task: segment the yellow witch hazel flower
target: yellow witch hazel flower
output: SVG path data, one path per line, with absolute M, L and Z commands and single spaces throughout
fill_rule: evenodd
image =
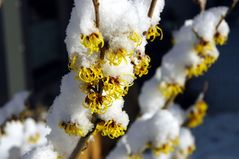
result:
M 225 36 L 222 35 L 218 32 L 217 31 L 214 37 L 214 40 L 217 45 L 223 45 L 227 42 L 228 38 L 229 37 Z
M 149 64 L 151 59 L 150 58 L 148 55 L 140 56 L 139 54 L 138 61 L 139 59 L 138 64 L 137 63 L 134 67 L 134 71 L 135 75 L 139 76 L 140 77 L 144 76 L 142 75 L 146 75 L 148 74 L 148 70 L 150 66 Z
M 81 129 L 80 129 L 79 125 L 75 124 L 77 123 L 65 122 L 61 122 L 58 124 L 59 128 L 64 129 L 65 133 L 67 133 L 69 135 L 84 137 L 85 135 Z
M 204 62 L 201 63 L 195 66 L 187 67 L 186 71 L 187 69 L 187 76 L 189 79 L 193 77 L 197 77 L 200 76 L 208 70 L 208 65 Z
M 209 55 L 208 55 L 204 57 L 204 63 L 209 67 L 214 63 L 216 62 L 217 58 L 213 56 Z
M 217 59 L 218 58 L 209 55 L 206 55 L 201 57 L 203 59 L 201 63 L 195 66 L 191 66 L 186 68 L 187 74 L 187 76 L 189 79 L 193 77 L 197 77 L 201 75 L 206 72 Z
M 99 93 L 98 93 L 93 92 L 88 94 L 85 100 L 85 103 L 83 103 L 84 107 L 88 108 L 90 109 L 92 114 L 95 113 L 100 114 L 104 114 L 112 103 L 112 98 L 109 96 L 103 96 Z
M 161 93 L 162 93 L 164 97 L 168 98 L 176 96 L 181 93 L 183 92 L 184 88 L 185 87 L 178 85 L 180 84 L 174 83 L 169 83 L 163 82 L 159 85 L 159 89 Z
M 129 155 L 128 158 L 129 159 L 142 159 L 142 155 L 138 154 L 131 154 L 133 155 Z
M 62 156 L 58 155 L 57 158 L 58 159 L 64 159 Z
M 192 153 L 196 150 L 196 146 L 194 145 L 192 145 L 188 147 L 187 151 L 189 155 L 194 154 Z
M 142 43 L 142 38 L 137 32 L 133 32 L 129 35 L 129 39 L 133 41 L 134 42 L 136 47 L 140 46 Z
M 146 39 L 151 41 L 151 42 L 155 40 L 156 37 L 160 37 L 160 40 L 164 39 L 163 38 L 163 32 L 161 28 L 155 25 L 156 26 L 151 26 L 146 33 Z
M 201 40 L 195 45 L 194 50 L 198 53 L 196 54 L 202 55 L 202 56 L 207 54 L 208 51 L 212 51 L 213 50 L 212 46 L 213 48 L 213 44 L 210 42 L 203 40 Z
M 193 154 L 193 153 L 196 149 L 196 146 L 194 145 L 192 145 L 190 146 L 185 149 L 180 149 L 179 152 L 180 154 L 189 156 Z
M 162 154 L 170 154 L 168 153 L 173 152 L 174 148 L 174 146 L 169 144 L 165 144 L 161 147 L 155 148 L 154 147 L 153 152 L 156 156 L 160 156 Z
M 35 144 L 39 141 L 41 136 L 40 135 L 39 133 L 35 133 L 34 135 L 30 136 L 27 138 L 27 142 L 30 144 Z
M 174 148 L 177 144 L 178 146 L 179 140 L 178 136 L 176 139 L 171 141 L 167 143 L 162 145 L 163 146 L 158 147 L 154 147 L 151 145 L 149 145 L 149 148 L 153 150 L 151 151 L 155 154 L 153 155 L 160 156 L 162 154 L 168 154 L 174 151 Z
M 115 99 L 117 99 L 124 96 L 128 93 L 128 90 L 131 85 L 129 85 L 126 81 L 122 80 L 121 80 L 118 78 L 111 77 L 107 77 L 102 80 L 103 82 L 103 89 L 106 93 L 108 95 Z
M 94 52 L 99 52 L 100 48 L 103 48 L 104 44 L 104 40 L 102 34 L 98 32 L 95 32 L 89 35 L 81 35 L 81 41 L 82 45 L 89 49 L 91 54 Z
M 189 113 L 188 118 L 186 125 L 190 128 L 194 128 L 202 124 L 203 122 L 203 120 L 206 114 L 206 112 L 208 108 L 208 106 L 206 102 L 202 100 L 198 101 L 195 105 L 195 106 L 191 112 Z
M 103 121 L 101 122 L 97 125 L 96 130 L 97 132 L 101 132 L 102 137 L 103 136 L 107 136 L 112 139 L 114 139 L 124 135 L 126 130 L 126 128 L 123 128 L 121 124 L 117 124 L 115 121 L 111 120 L 110 120 L 106 122 Z
M 75 52 L 70 59 L 69 57 L 68 69 L 69 68 L 70 70 L 77 71 L 78 69 L 77 64 L 78 56 Z
M 126 57 L 131 55 L 127 53 L 127 51 L 121 48 L 120 48 L 115 51 L 107 51 L 106 53 L 106 57 L 109 61 L 110 65 L 114 65 L 117 66 L 124 60 L 126 62 L 127 62 Z
M 84 82 L 89 83 L 96 82 L 103 78 L 103 74 L 101 68 L 97 66 L 99 65 L 93 65 L 93 66 L 89 68 L 83 67 L 79 70 L 77 78 L 78 79 Z

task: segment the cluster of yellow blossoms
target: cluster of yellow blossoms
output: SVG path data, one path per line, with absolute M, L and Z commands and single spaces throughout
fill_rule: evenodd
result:
M 30 144 L 35 144 L 39 141 L 41 137 L 39 133 L 38 132 L 34 134 L 35 135 L 30 136 L 27 138 L 27 142 Z
M 105 122 L 103 121 L 98 124 L 96 128 L 96 132 L 100 132 L 102 136 L 107 136 L 112 139 L 117 138 L 124 135 L 126 130 L 126 128 L 124 128 L 119 124 L 116 123 L 112 120 L 107 121 L 109 122 Z
M 154 147 L 150 144 L 149 143 L 149 148 L 151 149 L 154 154 L 154 155 L 159 156 L 162 154 L 168 154 L 174 151 L 174 147 L 178 145 L 179 143 L 179 138 L 177 137 L 176 139 L 171 141 L 171 142 L 166 143 L 159 147 Z
M 150 60 L 149 56 L 140 53 L 137 49 L 142 43 L 142 36 L 136 32 L 132 32 L 128 34 L 128 38 L 135 44 L 134 50 L 130 51 L 120 47 L 121 48 L 114 49 L 109 46 L 108 42 L 104 41 L 103 35 L 99 32 L 95 32 L 89 35 L 80 35 L 80 41 L 83 46 L 89 50 L 89 56 L 94 54 L 98 54 L 99 60 L 94 64 L 89 67 L 85 67 L 81 66 L 80 59 L 79 55 L 76 53 L 71 55 L 68 66 L 71 71 L 75 72 L 76 76 L 75 79 L 80 81 L 83 83 L 80 87 L 82 92 L 86 93 L 86 97 L 84 102 L 82 104 L 84 107 L 89 109 L 92 114 L 99 115 L 104 114 L 112 104 L 116 100 L 123 97 L 123 96 L 127 95 L 129 87 L 133 84 L 123 79 L 118 76 L 109 76 L 104 74 L 102 70 L 102 65 L 108 62 L 112 66 L 119 66 L 122 62 L 126 63 L 130 62 L 126 59 L 131 59 L 131 64 L 134 66 L 134 75 L 140 77 L 148 73 L 149 64 Z M 124 135 L 126 128 L 122 127 L 122 125 L 115 122 L 114 120 L 104 121 L 101 120 L 96 127 L 96 131 L 99 132 L 104 136 L 108 136 L 111 138 L 116 138 L 120 136 Z M 60 122 L 59 127 L 63 129 L 67 134 L 77 136 L 85 136 L 79 125 L 69 122 Z M 145 38 L 152 41 L 160 35 L 162 40 L 162 31 L 159 27 L 155 26 L 151 26 L 145 34 Z
M 209 52 L 213 52 L 213 48 L 215 44 L 219 45 L 223 45 L 225 44 L 227 40 L 227 36 L 224 36 L 222 35 L 218 32 L 216 32 L 214 36 L 214 41 L 210 42 L 211 41 L 206 41 L 201 38 L 197 44 L 195 45 L 194 49 L 197 54 L 202 60 L 202 62 L 196 66 L 187 67 L 187 74 L 188 78 L 197 77 L 201 75 L 207 71 L 211 66 L 214 62 L 215 63 L 218 57 L 212 56 L 214 55 L 209 54 Z
M 184 88 L 184 87 L 181 86 L 176 83 L 169 83 L 161 82 L 159 86 L 159 89 L 161 93 L 162 93 L 165 98 L 169 99 L 170 97 L 174 97 L 178 95 L 178 94 L 183 92 Z
M 70 123 L 60 122 L 58 126 L 66 131 L 64 132 L 70 135 L 79 136 L 84 136 L 83 132 L 82 131 L 78 125 L 74 123 Z
M 208 106 L 206 102 L 202 100 L 201 100 L 197 102 L 194 107 L 190 112 L 188 115 L 186 125 L 190 128 L 194 128 L 202 124 L 208 108 Z
M 142 159 L 142 155 L 138 154 L 133 154 L 135 155 L 130 155 L 129 154 L 128 159 Z
M 213 55 L 209 53 L 214 51 L 213 49 L 215 44 L 222 45 L 227 41 L 227 37 L 225 36 L 223 36 L 218 32 L 217 31 L 214 37 L 214 41 L 212 42 L 203 40 L 202 38 L 195 44 L 194 48 L 194 52 L 196 52 L 196 53 L 201 60 L 201 61 L 199 64 L 190 66 L 186 66 L 186 68 L 187 78 L 190 79 L 193 77 L 197 77 L 202 75 L 203 74 L 210 68 L 213 63 L 215 63 L 218 57 L 214 55 Z M 182 86 L 176 83 L 167 83 L 163 82 L 159 85 L 159 89 L 162 94 L 167 98 L 174 97 L 183 92 L 184 88 L 184 86 Z

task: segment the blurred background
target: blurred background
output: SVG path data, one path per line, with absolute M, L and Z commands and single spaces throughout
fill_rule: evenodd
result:
M 47 106 L 51 105 L 56 95 L 59 94 L 59 88 L 61 77 L 68 72 L 67 66 L 68 60 L 65 44 L 64 45 L 65 32 L 73 5 L 73 0 L 4 0 L 0 10 L 0 105 L 2 105 L 12 97 L 16 93 L 23 90 L 27 90 L 31 91 L 31 96 L 29 100 L 32 106 L 41 104 Z M 239 127 L 237 123 L 239 111 L 239 95 L 238 93 L 239 83 L 239 8 L 238 5 L 233 12 L 228 16 L 227 20 L 231 28 L 231 33 L 229 39 L 228 44 L 220 48 L 220 57 L 216 64 L 202 77 L 190 81 L 187 85 L 185 93 L 175 100 L 185 107 L 191 106 L 202 89 L 205 81 L 209 81 L 209 90 L 206 96 L 206 100 L 209 104 L 209 114 L 204 125 L 195 130 L 198 144 L 198 150 L 195 155 L 195 158 L 206 158 L 207 155 L 211 159 L 233 159 L 224 156 L 231 154 L 235 156 L 239 156 L 239 144 Z M 172 32 L 180 27 L 186 19 L 192 18 L 200 12 L 199 7 L 191 0 L 166 0 L 166 6 L 160 24 L 164 31 L 164 38 L 162 41 L 156 40 L 147 47 L 147 52 L 152 58 L 152 66 L 148 75 L 137 81 L 133 88 L 130 90 L 125 107 L 129 114 L 133 120 L 137 115 L 137 97 L 143 82 L 152 76 L 156 68 L 160 65 L 162 56 L 172 47 Z M 231 0 L 208 0 L 207 8 L 223 5 L 230 6 L 232 2 Z M 115 143 L 115 141 L 109 141 L 103 138 L 103 142 L 110 143 Z M 215 157 L 219 151 L 220 155 Z M 107 151 L 102 153 L 107 154 Z

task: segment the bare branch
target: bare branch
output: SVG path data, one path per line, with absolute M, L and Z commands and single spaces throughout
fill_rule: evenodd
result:
M 0 0 L 0 9 L 2 5 L 3 4 L 3 0 Z
M 148 17 L 151 18 L 152 18 L 154 12 L 157 2 L 157 0 L 152 0 L 151 3 L 148 13 Z
M 198 40 L 203 40 L 203 39 L 197 32 L 194 28 L 192 30 Z
M 94 5 L 95 13 L 95 19 L 96 27 L 99 28 L 100 19 L 99 12 L 99 4 L 100 6 L 99 0 L 92 0 Z
M 79 158 L 80 155 L 82 151 L 83 151 L 87 148 L 86 145 L 87 142 L 94 131 L 95 131 L 98 120 L 97 122 L 96 114 L 95 116 L 93 113 L 92 117 L 93 115 L 92 123 L 94 123 L 94 128 L 84 137 L 80 138 L 80 139 L 77 144 L 75 148 L 69 158 L 70 159 L 75 159 Z
M 239 0 L 233 0 L 233 3 L 232 4 L 224 16 L 222 16 L 220 20 L 216 26 L 216 30 L 218 30 L 219 27 L 222 22 L 233 10 L 236 6 L 238 4 Z
M 207 2 L 207 0 L 195 0 L 198 5 L 199 5 L 201 12 L 205 11 L 206 6 Z
M 207 80 L 204 84 L 202 93 L 205 95 L 208 91 L 209 86 L 209 82 Z
M 73 151 L 69 159 L 76 159 L 80 156 L 81 152 L 85 150 L 86 148 L 87 142 L 92 134 L 95 130 L 99 121 L 98 118 L 97 114 L 92 114 L 92 121 L 90 121 L 94 124 L 94 128 L 89 132 L 88 133 L 85 137 L 80 138 L 77 145 Z M 95 12 L 95 23 L 97 28 L 99 29 L 100 25 L 100 20 L 99 7 L 100 5 L 99 0 L 92 0 L 94 6 Z M 105 43 L 104 47 L 100 49 L 100 60 L 103 60 L 105 55 L 105 52 L 108 48 L 108 42 L 105 42 Z M 102 96 L 103 88 L 103 82 L 101 79 L 98 84 L 97 90 Z
M 171 106 L 174 101 L 176 97 L 177 96 L 173 96 L 169 98 L 165 103 L 165 104 L 162 109 L 167 109 Z

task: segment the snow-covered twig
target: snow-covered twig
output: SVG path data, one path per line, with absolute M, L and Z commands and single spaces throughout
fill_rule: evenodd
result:
M 217 31 L 220 25 L 223 21 L 233 10 L 236 6 L 238 4 L 239 0 L 233 0 L 232 4 L 225 14 L 226 15 L 222 15 L 220 20 L 216 26 L 216 29 Z
M 187 113 L 183 113 L 183 119 L 178 120 L 174 114 L 173 116 L 170 110 L 174 99 L 178 94 L 183 92 L 185 84 L 190 78 L 199 76 L 208 70 L 211 65 L 215 62 L 219 55 L 219 53 L 216 47 L 217 44 L 221 45 L 225 43 L 229 33 L 229 27 L 225 20 L 221 24 L 217 33 L 215 29 L 217 24 L 220 20 L 220 17 L 226 13 L 228 7 L 216 7 L 203 12 L 195 17 L 193 20 L 186 21 L 179 31 L 174 34 L 175 44 L 171 50 L 163 57 L 162 66 L 158 69 L 153 77 L 143 85 L 141 93 L 139 97 L 139 102 L 142 116 L 134 122 L 128 132 L 121 141 L 117 144 L 116 148 L 112 151 L 108 157 L 108 159 L 112 159 L 132 157 L 141 157 L 149 149 L 159 155 L 171 153 L 177 142 L 177 137 L 179 137 L 179 131 L 186 118 L 188 123 L 185 126 L 192 128 L 201 124 L 206 113 L 207 105 L 203 100 L 201 95 L 196 102 Z M 189 155 L 193 148 L 191 148 L 185 155 Z

